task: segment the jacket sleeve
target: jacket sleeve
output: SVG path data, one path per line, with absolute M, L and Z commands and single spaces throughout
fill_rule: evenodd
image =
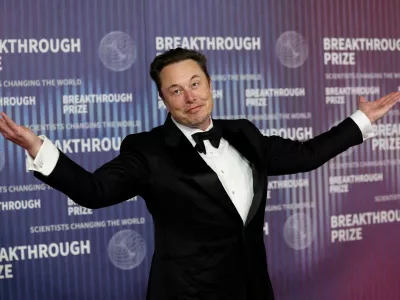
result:
M 102 166 L 92 173 L 86 170 L 60 151 L 60 156 L 53 171 L 47 177 L 35 171 L 34 176 L 45 183 L 63 193 L 78 204 L 85 207 L 94 209 L 113 205 L 119 203 L 139 194 L 147 183 L 149 177 L 148 170 L 148 166 L 145 159 L 142 154 L 135 149 L 135 139 L 132 135 L 128 135 L 123 141 L 120 148 L 120 154 L 116 157 Z
M 266 170 L 269 175 L 281 175 L 305 172 L 316 169 L 334 157 L 351 147 L 362 143 L 363 139 L 361 130 L 351 118 L 347 118 L 338 125 L 331 128 L 330 130 L 304 142 L 290 140 L 277 136 L 261 136 L 261 146 Z

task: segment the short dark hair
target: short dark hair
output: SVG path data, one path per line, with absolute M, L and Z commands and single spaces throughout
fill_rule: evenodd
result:
M 208 80 L 210 81 L 210 77 L 207 68 L 207 60 L 206 56 L 199 52 L 198 51 L 180 48 L 176 48 L 167 51 L 155 57 L 153 61 L 150 66 L 150 76 L 155 83 L 161 96 L 161 86 L 160 73 L 164 67 L 171 64 L 190 59 L 196 61 L 205 74 Z

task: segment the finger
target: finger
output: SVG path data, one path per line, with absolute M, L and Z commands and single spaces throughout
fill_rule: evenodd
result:
M 386 105 L 387 103 L 389 104 L 393 104 L 393 105 L 399 101 L 400 97 L 400 93 L 399 92 L 395 92 L 393 93 L 392 93 L 388 95 L 386 100 L 381 103 L 382 105 Z
M 359 99 L 359 103 L 363 103 L 367 102 L 366 98 L 364 96 L 360 96 Z
M 11 129 L 10 129 L 8 125 L 3 118 L 1 119 L 0 120 L 0 132 L 5 138 L 10 139 L 13 133 Z
M 396 101 L 396 102 L 400 101 L 400 91 L 399 91 L 395 93 L 394 97 Z
M 400 97 L 394 97 L 390 99 L 386 102 L 381 105 L 386 108 L 386 107 L 390 108 L 397 104 L 397 101 L 398 103 L 400 99 L 398 98 Z
M 0 112 L 0 120 L 4 120 L 5 117 L 7 117 L 7 114 L 3 112 Z
M 7 125 L 4 119 L 2 118 L 0 118 L 0 126 L 2 123 L 2 126 L 7 126 Z
M 384 113 L 388 112 L 392 107 L 394 107 L 399 100 L 397 97 L 391 97 L 390 99 L 383 103 L 379 105 L 378 110 L 379 110 Z
M 397 92 L 393 92 L 383 97 L 376 101 L 376 104 L 377 102 L 378 106 L 383 107 L 387 105 L 388 103 L 392 103 L 394 101 L 396 102 L 399 96 Z
M 11 118 L 10 118 L 5 114 L 2 115 L 6 123 L 11 129 L 12 130 L 16 132 L 18 129 L 18 125 L 11 120 Z
M 388 98 L 388 100 L 398 99 L 396 100 L 400 99 L 400 92 L 392 92 L 394 93 L 390 93 L 387 98 Z

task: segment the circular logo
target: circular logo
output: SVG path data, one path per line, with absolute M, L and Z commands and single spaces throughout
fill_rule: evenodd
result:
M 291 216 L 285 221 L 283 232 L 284 238 L 287 244 L 292 248 L 296 250 L 301 250 L 306 248 L 310 246 L 314 239 L 315 235 L 315 231 L 313 230 L 310 218 L 302 213 L 298 213 Z
M 146 246 L 145 242 L 141 236 L 136 232 L 132 230 L 126 229 L 127 230 L 122 230 L 116 233 L 111 239 L 108 246 L 108 255 L 111 261 L 115 267 L 125 270 L 129 270 L 134 268 L 140 265 L 146 255 Z
M 136 57 L 136 48 L 133 39 L 127 34 L 123 32 L 119 31 L 113 31 L 104 36 L 100 43 L 99 48 L 99 56 L 104 66 L 113 71 L 124 71 L 130 68 L 135 61 Z
M 0 172 L 2 171 L 5 165 L 5 155 L 4 150 L 0 148 Z
M 277 57 L 281 63 L 285 66 L 289 68 L 295 68 L 300 67 L 304 63 L 308 56 L 308 46 L 306 41 L 304 37 L 300 34 L 294 31 L 287 31 L 280 35 L 276 43 L 275 50 Z

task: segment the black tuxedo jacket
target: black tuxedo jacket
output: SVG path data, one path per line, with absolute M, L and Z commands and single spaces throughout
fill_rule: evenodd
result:
M 155 128 L 149 132 L 129 135 L 122 142 L 119 156 L 102 166 L 93 173 L 88 172 L 61 153 L 54 171 L 47 177 L 35 172 L 39 179 L 67 195 L 79 204 L 92 209 L 113 205 L 137 195 L 144 197 L 148 209 L 153 217 L 155 228 L 155 248 L 148 286 L 147 299 L 154 300 L 270 300 L 274 298 L 268 273 L 263 236 L 264 215 L 267 187 L 267 176 L 309 171 L 318 167 L 336 155 L 357 144 L 362 143 L 362 135 L 357 125 L 349 118 L 327 132 L 305 142 L 293 141 L 274 136 L 266 137 L 248 120 L 214 120 L 214 126 L 221 126 L 223 137 L 250 162 L 253 173 L 254 196 L 247 219 L 244 223 L 216 175 L 196 151 L 168 116 L 164 125 Z

